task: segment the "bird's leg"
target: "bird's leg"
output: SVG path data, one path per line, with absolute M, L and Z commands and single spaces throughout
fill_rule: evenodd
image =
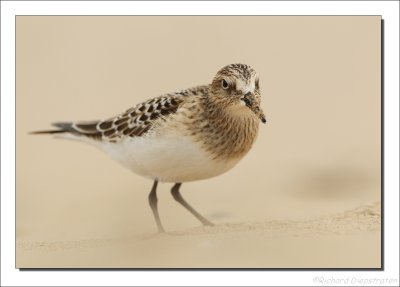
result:
M 171 193 L 175 200 L 185 207 L 188 211 L 194 215 L 203 225 L 211 226 L 215 225 L 214 224 L 206 219 L 201 215 L 186 202 L 181 195 L 179 191 L 181 184 L 182 183 L 176 183 L 171 190 Z
M 165 231 L 161 223 L 158 211 L 157 205 L 157 201 L 158 201 L 156 193 L 158 182 L 159 181 L 155 180 L 152 188 L 150 193 L 148 197 L 149 199 L 150 206 L 151 208 L 155 219 L 158 227 L 158 230 L 160 233 Z

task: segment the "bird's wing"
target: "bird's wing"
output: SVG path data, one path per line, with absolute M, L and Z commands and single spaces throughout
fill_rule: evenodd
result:
M 167 94 L 169 95 L 162 96 L 149 100 L 134 107 L 115 117 L 106 120 L 85 122 L 62 122 L 54 123 L 53 126 L 58 127 L 59 130 L 33 132 L 37 134 L 42 133 L 50 133 L 54 134 L 65 133 L 69 133 L 78 136 L 82 136 L 96 140 L 100 140 L 113 142 L 124 137 L 138 137 L 143 135 L 151 129 L 156 120 L 164 120 L 170 115 L 175 113 L 178 109 L 180 105 L 184 100 L 183 97 L 178 94 Z

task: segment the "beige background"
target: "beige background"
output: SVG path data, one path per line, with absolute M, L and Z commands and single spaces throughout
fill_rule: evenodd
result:
M 17 267 L 380 267 L 380 17 L 59 17 L 17 16 L 17 34 L 17 131 Z M 255 146 L 241 163 L 228 173 L 219 177 L 182 185 L 182 195 L 198 210 L 218 226 L 205 229 L 169 195 L 170 184 L 159 185 L 159 210 L 168 234 L 158 235 L 147 199 L 152 182 L 128 171 L 91 146 L 44 136 L 28 135 L 29 131 L 49 128 L 52 121 L 101 119 L 112 116 L 150 97 L 209 82 L 220 67 L 237 62 L 250 64 L 259 72 L 263 98 L 262 105 L 268 120 L 268 125 L 262 126 Z

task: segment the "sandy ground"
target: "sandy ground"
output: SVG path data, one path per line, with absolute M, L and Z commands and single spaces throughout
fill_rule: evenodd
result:
M 160 234 L 149 233 L 137 236 L 106 239 L 92 239 L 61 241 L 18 241 L 17 246 L 18 266 L 61 268 L 339 268 L 380 268 L 380 224 L 381 220 L 380 203 L 360 207 L 343 213 L 303 221 L 273 220 L 258 222 L 248 222 L 217 224 L 213 227 L 200 227 Z
M 17 267 L 121 267 L 244 267 L 380 267 L 381 257 L 380 224 L 381 177 L 380 16 L 365 17 L 17 17 L 16 74 L 16 213 Z M 217 226 L 210 228 L 199 227 L 199 222 L 171 198 L 169 184 L 160 184 L 158 193 L 160 214 L 167 234 L 155 235 L 156 228 L 147 199 L 152 183 L 128 171 L 91 146 L 44 136 L 28 135 L 30 131 L 49 128 L 51 123 L 57 121 L 103 119 L 119 113 L 134 105 L 154 96 L 210 82 L 217 70 L 235 61 L 250 64 L 259 72 L 263 107 L 269 123 L 260 127 L 258 139 L 249 154 L 233 169 L 224 175 L 204 181 L 183 184 L 181 191 L 186 200 Z

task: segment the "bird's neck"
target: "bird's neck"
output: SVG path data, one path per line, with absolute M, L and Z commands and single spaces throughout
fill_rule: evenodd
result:
M 222 158 L 242 157 L 249 151 L 255 140 L 258 132 L 259 124 L 259 119 L 251 113 L 236 113 L 225 108 L 213 102 L 208 99 L 204 99 L 205 111 L 209 127 L 206 131 L 208 139 L 207 144 L 212 148 L 215 158 L 224 159 Z

